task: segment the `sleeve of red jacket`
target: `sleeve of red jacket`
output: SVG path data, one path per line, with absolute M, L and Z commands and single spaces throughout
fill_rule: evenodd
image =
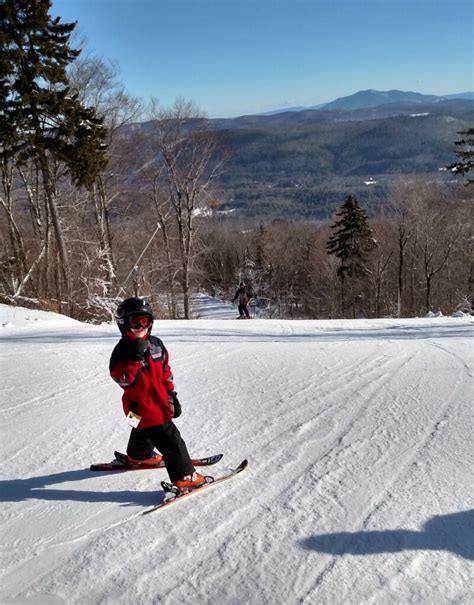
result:
M 110 374 L 114 381 L 123 388 L 131 387 L 135 385 L 139 379 L 143 365 L 141 361 L 137 361 L 129 360 L 126 354 L 122 343 L 118 343 L 113 352 L 111 357 L 109 366 Z
M 164 347 L 163 364 L 163 382 L 166 389 L 168 393 L 174 390 L 173 375 L 171 369 L 169 365 L 169 356 L 168 352 Z

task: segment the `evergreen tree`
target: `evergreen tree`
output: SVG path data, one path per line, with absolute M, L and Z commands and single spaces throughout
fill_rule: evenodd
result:
M 93 108 L 82 105 L 76 95 L 71 94 L 68 85 L 67 68 L 81 52 L 69 47 L 69 40 L 76 23 L 62 24 L 59 17 L 54 19 L 49 15 L 51 0 L 4 0 L 0 4 L 0 142 L 0 160 L 2 164 L 12 161 L 19 164 L 32 158 L 40 168 L 45 196 L 55 235 L 60 259 L 60 266 L 68 297 L 70 294 L 70 281 L 68 255 L 62 231 L 51 167 L 53 162 L 63 162 L 75 185 L 91 187 L 99 169 L 105 166 L 105 144 L 106 130 Z
M 456 174 L 464 175 L 474 167 L 474 128 L 467 129 L 469 130 L 457 132 L 461 135 L 465 135 L 465 138 L 455 142 L 456 148 L 455 153 L 459 158 L 461 160 L 447 167 L 452 172 Z M 466 184 L 474 184 L 474 179 L 468 179 Z
M 345 312 L 345 294 L 346 278 L 350 279 L 353 285 L 367 274 L 366 262 L 369 253 L 376 245 L 367 217 L 364 211 L 359 205 L 355 197 L 350 195 L 336 214 L 339 218 L 331 227 L 333 233 L 328 240 L 326 248 L 328 254 L 334 254 L 340 261 L 337 273 L 341 281 L 341 308 L 343 316 Z M 352 302 L 353 316 L 355 316 L 355 297 L 356 293 L 353 286 L 352 295 Z

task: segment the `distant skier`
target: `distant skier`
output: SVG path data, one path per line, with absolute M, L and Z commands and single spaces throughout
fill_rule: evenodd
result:
M 150 304 L 144 298 L 132 297 L 125 300 L 120 304 L 116 312 L 116 320 L 122 336 L 112 353 L 110 361 L 110 375 L 124 390 L 122 399 L 124 412 L 128 416 L 132 429 L 127 448 L 129 463 L 154 466 L 163 459 L 171 481 L 179 490 L 197 486 L 205 482 L 205 478 L 195 471 L 185 443 L 172 419 L 181 415 L 181 406 L 174 387 L 168 352 L 160 339 L 151 335 L 154 317 Z M 162 457 L 154 453 L 154 446 L 161 453 Z
M 238 299 L 239 302 L 238 307 L 240 317 L 238 318 L 242 319 L 246 318 L 249 319 L 250 317 L 248 306 L 251 296 L 244 282 L 240 282 L 239 287 L 236 292 L 232 301 L 233 303 Z

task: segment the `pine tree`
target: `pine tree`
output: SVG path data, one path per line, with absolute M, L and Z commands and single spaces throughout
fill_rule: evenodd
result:
M 366 262 L 369 253 L 376 245 L 367 217 L 364 211 L 359 205 L 355 197 L 350 195 L 335 216 L 341 217 L 331 227 L 333 233 L 328 240 L 326 248 L 328 254 L 334 254 L 340 261 L 337 273 L 341 281 L 341 309 L 343 316 L 345 312 L 345 294 L 346 278 L 350 279 L 353 285 L 367 274 Z M 352 295 L 352 304 L 353 316 L 355 316 L 355 297 L 356 293 L 353 286 Z
M 455 152 L 459 159 L 459 161 L 447 167 L 451 172 L 465 176 L 464 175 L 474 167 L 474 128 L 467 129 L 469 130 L 457 132 L 461 135 L 465 135 L 466 137 L 454 142 L 456 148 Z M 466 185 L 470 185 L 474 184 L 474 179 L 467 179 Z
M 76 23 L 63 24 L 58 17 L 53 19 L 49 13 L 51 6 L 51 0 L 4 0 L 0 4 L 0 142 L 0 160 L 3 165 L 9 162 L 20 164 L 30 159 L 34 160 L 40 168 L 45 196 L 55 235 L 60 259 L 60 266 L 68 297 L 70 297 L 70 281 L 68 255 L 62 231 L 51 167 L 53 162 L 63 162 L 74 184 L 91 188 L 97 173 L 105 164 L 105 145 L 106 129 L 93 108 L 82 105 L 76 95 L 71 94 L 68 85 L 67 68 L 81 52 L 69 47 L 69 40 Z

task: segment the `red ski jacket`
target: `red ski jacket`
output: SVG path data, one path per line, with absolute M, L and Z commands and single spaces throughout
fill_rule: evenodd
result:
M 124 390 L 122 398 L 123 408 L 126 415 L 131 411 L 141 417 L 138 427 L 140 429 L 167 423 L 173 418 L 173 412 L 170 408 L 168 400 L 168 393 L 174 390 L 173 379 L 171 369 L 168 364 L 169 355 L 163 343 L 158 337 L 148 335 L 149 345 L 144 362 L 130 360 L 128 356 L 128 338 L 124 336 L 113 350 L 110 361 L 110 373 L 112 377 Z

